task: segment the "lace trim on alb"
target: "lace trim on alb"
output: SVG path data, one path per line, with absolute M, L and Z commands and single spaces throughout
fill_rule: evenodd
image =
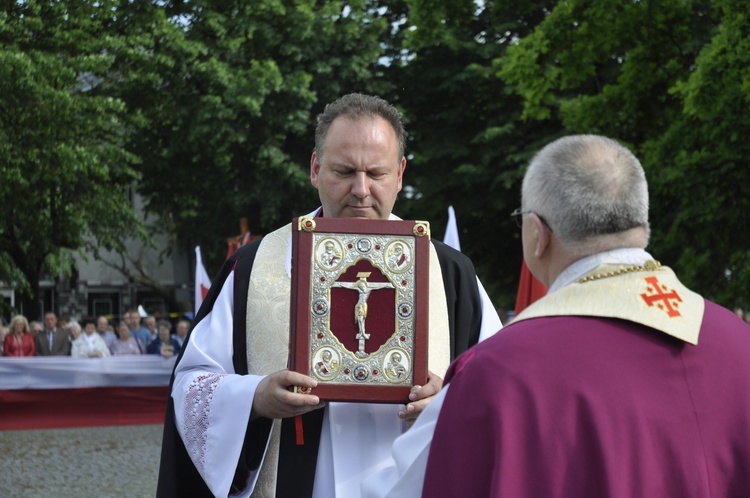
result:
M 204 374 L 195 377 L 188 387 L 184 412 L 184 420 L 185 428 L 184 441 L 186 449 L 191 456 L 193 461 L 198 463 L 197 467 L 202 474 L 205 467 L 206 455 L 206 445 L 208 428 L 211 423 L 211 411 L 213 394 L 225 374 Z

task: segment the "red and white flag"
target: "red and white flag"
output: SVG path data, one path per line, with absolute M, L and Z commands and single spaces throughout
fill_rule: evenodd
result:
M 196 246 L 195 250 L 196 256 L 195 285 L 195 292 L 194 296 L 195 300 L 195 315 L 197 315 L 199 309 L 208 292 L 211 285 L 211 281 L 203 265 L 200 247 Z

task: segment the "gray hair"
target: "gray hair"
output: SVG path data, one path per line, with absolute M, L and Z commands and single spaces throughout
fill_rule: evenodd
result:
M 563 244 L 574 249 L 580 248 L 591 237 L 619 233 L 641 226 L 649 235 L 648 208 L 649 204 L 648 189 L 645 173 L 638 159 L 626 148 L 609 138 L 593 135 L 574 135 L 559 139 L 545 146 L 532 160 L 524 177 L 522 188 L 522 203 L 524 211 L 531 211 L 544 218 Z
M 328 131 L 332 123 L 337 117 L 344 116 L 355 119 L 366 117 L 371 118 L 379 116 L 386 120 L 392 127 L 397 139 L 399 146 L 397 161 L 403 157 L 406 145 L 406 134 L 401 115 L 396 108 L 380 97 L 356 93 L 352 93 L 344 96 L 326 105 L 325 109 L 318 117 L 317 125 L 315 133 L 315 151 L 318 159 L 322 160 Z

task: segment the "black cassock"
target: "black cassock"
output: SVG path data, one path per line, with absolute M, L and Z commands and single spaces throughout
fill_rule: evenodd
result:
M 452 359 L 478 342 L 482 318 L 482 305 L 473 264 L 466 256 L 441 242 L 432 240 L 440 263 L 448 308 L 451 355 Z M 324 409 L 319 409 L 302 416 L 305 445 L 297 445 L 294 418 L 283 419 L 280 443 L 276 498 L 302 498 L 312 496 L 313 487 Z M 235 373 L 244 375 L 248 373 L 246 349 L 246 319 L 248 290 L 251 271 L 260 240 L 236 250 L 221 268 L 195 318 L 195 325 L 210 312 L 228 276 L 235 269 L 234 296 L 233 362 Z M 175 425 L 173 401 L 169 395 L 167 404 L 156 498 L 213 497 L 190 458 Z M 245 488 L 249 473 L 260 465 L 273 420 L 261 418 L 250 422 L 239 461 L 236 468 L 233 489 L 241 490 Z M 184 352 L 190 339 L 190 333 L 183 347 Z M 174 371 L 170 383 L 170 394 L 174 378 Z M 182 357 L 181 352 L 174 367 Z

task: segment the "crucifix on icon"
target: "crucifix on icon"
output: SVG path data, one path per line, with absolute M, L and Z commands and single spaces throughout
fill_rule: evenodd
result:
M 370 339 L 370 334 L 366 333 L 365 328 L 365 324 L 368 308 L 367 301 L 372 291 L 387 288 L 395 288 L 393 284 L 386 282 L 382 283 L 368 282 L 367 279 L 372 272 L 359 272 L 357 275 L 358 280 L 351 282 L 334 282 L 330 287 L 338 287 L 358 291 L 358 299 L 354 308 L 354 318 L 358 328 L 358 332 L 355 337 L 359 342 L 357 356 L 365 356 L 365 340 Z

